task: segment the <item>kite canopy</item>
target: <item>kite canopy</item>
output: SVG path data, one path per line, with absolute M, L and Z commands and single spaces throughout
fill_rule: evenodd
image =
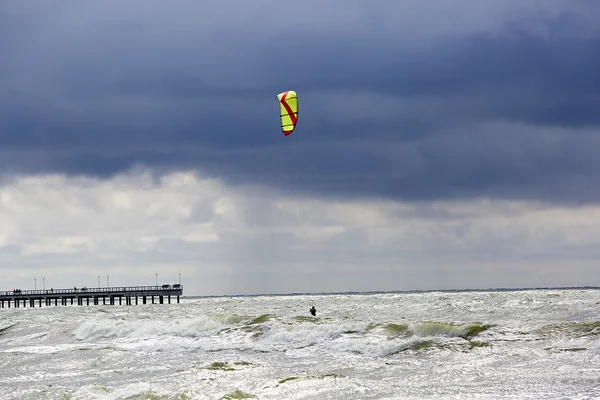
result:
M 280 105 L 281 128 L 283 132 L 286 136 L 291 134 L 294 130 L 296 126 L 297 122 L 298 114 L 298 99 L 297 95 L 295 91 L 287 91 L 276 95 Z

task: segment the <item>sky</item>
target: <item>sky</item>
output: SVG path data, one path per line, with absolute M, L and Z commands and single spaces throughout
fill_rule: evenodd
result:
M 182 282 L 185 295 L 211 295 L 600 285 L 600 43 L 600 2 L 593 0 L 426 1 L 362 0 L 310 0 L 282 5 L 274 0 L 77 1 L 0 1 L 0 290 L 161 284 Z M 276 95 L 294 89 L 299 96 L 299 120 L 293 135 L 282 135 Z

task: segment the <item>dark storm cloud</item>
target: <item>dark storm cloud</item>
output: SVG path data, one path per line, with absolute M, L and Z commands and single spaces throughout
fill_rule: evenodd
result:
M 0 66 L 0 168 L 30 172 L 59 171 L 106 176 L 140 163 L 167 169 L 199 167 L 233 182 L 264 182 L 337 195 L 380 195 L 413 199 L 485 195 L 573 200 L 600 199 L 592 184 L 600 172 L 594 151 L 598 141 L 595 131 L 600 125 L 600 37 L 590 16 L 599 14 L 596 2 L 548 2 L 535 7 L 526 2 L 507 2 L 496 6 L 470 2 L 448 9 L 440 2 L 429 8 L 391 1 L 349 2 L 343 9 L 321 2 L 308 2 L 296 7 L 293 21 L 283 20 L 276 2 L 261 1 L 253 3 L 173 3 L 63 3 L 59 6 L 20 6 L 17 1 L 0 5 L 0 51 L 6 56 Z M 275 94 L 293 88 L 300 94 L 300 120 L 297 132 L 287 139 L 280 134 Z

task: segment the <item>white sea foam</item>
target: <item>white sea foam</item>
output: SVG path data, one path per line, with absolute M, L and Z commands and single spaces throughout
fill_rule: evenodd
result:
M 124 306 L 65 306 L 0 311 L 0 399 L 128 399 L 165 398 L 211 399 L 249 395 L 262 399 L 353 398 L 403 399 L 452 398 L 494 399 L 499 398 L 592 398 L 600 395 L 596 377 L 600 376 L 600 290 L 541 290 L 537 291 L 384 294 L 301 296 L 273 296 L 184 299 L 181 304 Z M 318 317 L 308 316 L 308 307 L 317 305 Z

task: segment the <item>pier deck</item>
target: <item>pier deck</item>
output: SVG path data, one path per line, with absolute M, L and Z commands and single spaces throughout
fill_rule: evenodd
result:
M 147 303 L 148 297 L 154 305 L 157 298 L 159 304 L 163 304 L 166 297 L 169 304 L 171 303 L 171 297 L 175 295 L 178 304 L 183 291 L 183 286 L 179 284 L 174 285 L 117 287 L 57 289 L 0 291 L 0 308 L 11 307 L 11 303 L 16 308 L 29 306 L 34 308 L 36 301 L 41 308 L 42 303 L 47 306 L 53 305 L 85 305 L 90 305 L 90 302 L 94 305 L 106 304 L 115 305 L 117 300 L 120 306 L 124 299 L 126 305 L 138 304 L 140 298 L 143 304 Z

